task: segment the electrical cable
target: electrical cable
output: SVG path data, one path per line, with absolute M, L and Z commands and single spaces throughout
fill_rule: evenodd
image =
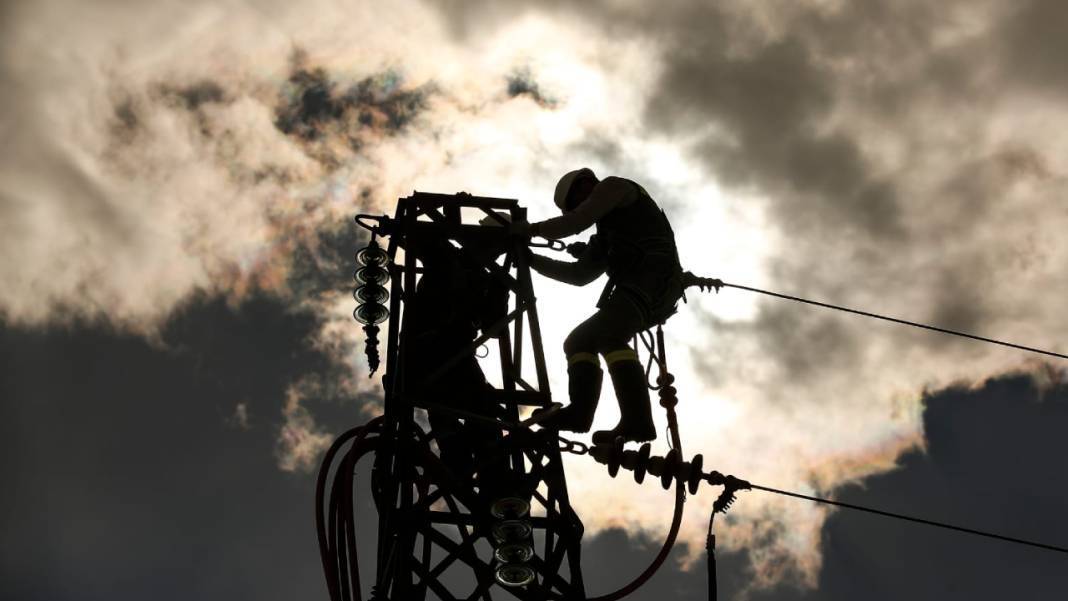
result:
M 964 527 L 946 523 L 858 505 L 850 503 L 817 497 L 749 483 L 749 486 L 753 489 L 772 493 L 865 512 L 892 518 L 971 534 L 1011 543 L 1029 546 L 1051 551 L 1068 554 L 1068 548 L 1003 535 Z
M 709 284 L 718 287 L 726 287 L 749 291 L 784 299 L 836 310 L 896 323 L 985 342 L 1063 359 L 1068 359 L 1068 355 L 1046 350 L 985 337 L 963 332 L 882 315 L 823 302 L 815 301 L 799 297 L 716 280 L 718 284 Z

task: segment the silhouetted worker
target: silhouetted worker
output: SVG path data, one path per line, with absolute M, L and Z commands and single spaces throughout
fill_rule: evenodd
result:
M 531 267 L 548 278 L 583 287 L 605 273 L 610 277 L 597 305 L 598 310 L 572 331 L 563 344 L 568 363 L 570 404 L 544 425 L 568 431 L 587 432 L 591 427 L 602 385 L 602 371 L 598 355 L 603 355 L 618 401 L 622 418 L 613 430 L 595 432 L 593 443 L 609 443 L 618 435 L 629 441 L 648 441 L 656 437 L 645 373 L 635 351 L 627 343 L 638 333 L 663 322 L 674 313 L 682 291 L 682 273 L 672 229 L 664 213 L 640 184 L 615 176 L 599 180 L 591 170 L 585 167 L 565 174 L 556 185 L 554 199 L 563 216 L 531 224 L 515 224 L 516 233 L 558 239 L 577 234 L 595 225 L 596 231 L 585 248 L 576 253 L 577 262 L 563 262 L 532 254 Z
M 405 350 L 404 376 L 407 390 L 418 390 L 426 377 L 437 370 L 442 362 L 460 353 L 476 337 L 478 330 L 491 325 L 507 313 L 508 292 L 479 265 L 478 261 L 488 261 L 505 250 L 506 241 L 501 240 L 500 248 L 467 240 L 468 261 L 463 259 L 460 251 L 445 238 L 427 238 L 407 250 L 422 261 L 425 272 L 415 288 L 413 309 L 404 312 L 400 343 Z M 426 412 L 437 441 L 442 461 L 462 480 L 470 479 L 478 463 L 490 460 L 481 474 L 481 487 L 492 486 L 503 468 L 493 461 L 489 450 L 500 437 L 499 429 L 476 420 L 462 420 L 452 414 L 432 408 Z M 488 397 L 489 386 L 473 352 L 467 353 L 441 376 L 426 393 L 429 402 L 493 418 L 500 410 Z

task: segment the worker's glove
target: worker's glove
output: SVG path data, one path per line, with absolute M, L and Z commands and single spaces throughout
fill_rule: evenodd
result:
M 586 251 L 588 246 L 586 242 L 575 242 L 567 245 L 566 248 L 567 252 L 573 257 L 577 259 L 581 257 Z

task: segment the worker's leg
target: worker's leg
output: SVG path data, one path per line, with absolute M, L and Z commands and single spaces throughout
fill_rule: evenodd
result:
M 565 342 L 564 349 L 569 361 L 569 388 L 571 403 L 552 424 L 560 429 L 585 433 L 591 426 L 600 393 L 602 374 L 598 354 L 605 355 L 621 412 L 621 420 L 618 434 L 633 440 L 650 440 L 655 438 L 655 429 L 652 425 L 648 392 L 642 367 L 635 353 L 626 344 L 642 326 L 641 311 L 626 296 L 614 295 L 596 313 L 573 330 Z
M 628 346 L 624 345 L 605 354 L 605 359 L 620 408 L 620 421 L 612 430 L 594 432 L 592 439 L 595 444 L 611 443 L 616 437 L 621 436 L 627 441 L 646 441 L 655 439 L 656 431 L 652 419 L 650 399 L 645 372 L 634 350 Z
M 627 441 L 642 441 L 653 440 L 657 434 L 652 420 L 649 392 L 643 367 L 636 353 L 627 343 L 643 326 L 643 314 L 638 301 L 630 295 L 617 290 L 605 303 L 599 313 L 609 326 L 600 340 L 599 350 L 604 356 L 620 409 L 620 421 L 613 429 L 594 433 L 593 440 L 595 444 L 610 442 L 620 435 Z
M 601 322 L 596 313 L 574 329 L 564 342 L 564 351 L 568 362 L 569 404 L 553 417 L 543 422 L 543 426 L 567 431 L 583 433 L 590 430 L 601 391 L 603 375 L 597 351 L 597 332 L 600 328 L 596 324 Z

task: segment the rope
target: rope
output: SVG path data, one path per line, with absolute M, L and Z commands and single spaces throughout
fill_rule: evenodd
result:
M 752 489 L 811 501 L 860 511 L 897 519 L 966 533 L 1020 545 L 1024 545 L 1051 551 L 1068 554 L 1068 548 L 1003 535 L 964 527 L 946 523 L 863 506 L 839 501 L 806 495 L 754 484 L 749 484 Z
M 910 326 L 971 339 L 1063 359 L 1068 359 L 1068 355 L 1032 347 L 939 327 L 850 308 L 760 289 L 752 287 L 715 280 L 719 285 L 713 284 L 717 289 L 721 286 L 743 290 L 831 309 Z

